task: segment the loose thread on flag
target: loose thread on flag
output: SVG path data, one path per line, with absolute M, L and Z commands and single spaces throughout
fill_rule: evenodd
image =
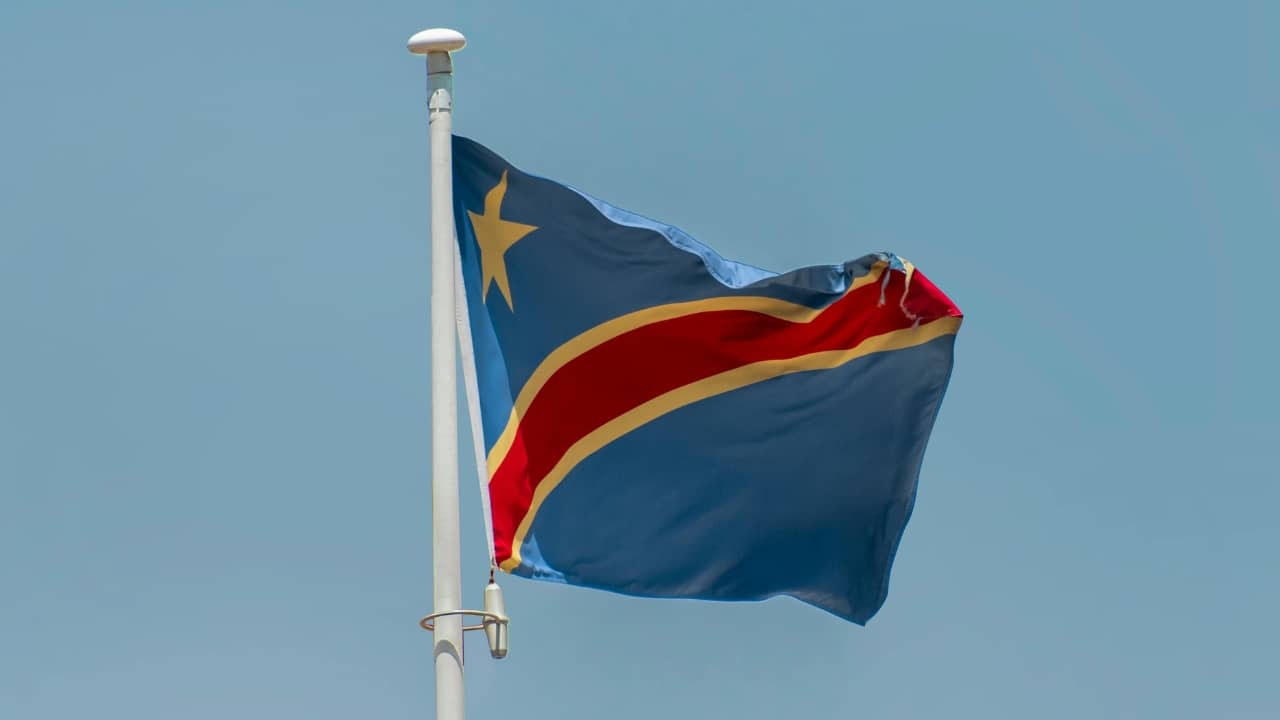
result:
M 919 315 L 910 311 L 906 306 L 906 303 L 910 289 L 911 281 L 915 272 L 915 266 L 910 262 L 905 260 L 901 260 L 903 265 L 904 281 L 904 287 L 899 304 L 900 309 L 907 318 L 913 321 L 912 327 L 918 327 L 921 319 Z
M 911 281 L 915 272 L 915 267 L 913 263 L 897 256 L 892 254 L 888 256 L 889 265 L 882 277 L 880 285 L 880 295 L 878 303 L 879 308 L 885 306 L 887 302 L 887 289 L 892 276 L 892 272 L 896 270 L 901 272 L 904 276 L 904 287 L 899 302 L 899 307 L 905 317 L 913 322 L 912 327 L 918 327 L 921 319 L 920 315 L 909 310 L 906 305 L 911 285 Z

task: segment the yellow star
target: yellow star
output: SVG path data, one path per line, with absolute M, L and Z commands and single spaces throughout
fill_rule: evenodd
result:
M 502 220 L 500 216 L 501 207 L 507 188 L 507 172 L 504 171 L 498 184 L 486 194 L 484 201 L 484 211 L 483 215 L 467 210 L 469 215 L 480 251 L 482 275 L 482 299 L 486 299 L 490 286 L 495 280 L 510 309 L 514 310 L 504 254 L 517 242 L 538 228 L 534 226 Z

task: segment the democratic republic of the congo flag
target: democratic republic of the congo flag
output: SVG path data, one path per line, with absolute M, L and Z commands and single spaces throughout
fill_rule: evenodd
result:
M 724 259 L 677 228 L 628 212 L 556 182 L 520 171 L 474 141 L 458 137 L 453 142 L 455 210 L 466 318 L 462 324 L 470 397 L 479 404 L 480 463 L 486 464 L 494 549 L 499 567 L 514 574 L 644 596 L 750 601 L 784 593 L 860 624 L 870 619 L 885 601 L 891 564 L 912 508 L 922 457 L 952 369 L 954 338 L 961 324 L 960 310 L 913 265 L 889 253 L 778 274 Z

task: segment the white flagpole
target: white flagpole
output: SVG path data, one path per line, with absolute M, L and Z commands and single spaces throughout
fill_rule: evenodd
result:
M 458 474 L 458 448 L 455 337 L 455 230 L 453 212 L 451 143 L 452 97 L 452 65 L 450 53 L 466 45 L 463 34 L 447 29 L 429 29 L 413 35 L 407 44 L 410 52 L 427 55 L 429 106 L 431 218 L 431 310 L 430 314 L 432 411 L 431 434 L 432 472 L 433 576 L 433 614 L 461 611 L 460 546 Z M 437 720 L 464 720 L 463 615 L 449 614 L 436 618 L 433 636 Z

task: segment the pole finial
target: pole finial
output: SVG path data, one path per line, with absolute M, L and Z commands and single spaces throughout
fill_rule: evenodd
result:
M 428 54 L 434 52 L 450 52 L 462 49 L 466 44 L 466 37 L 458 31 L 446 28 L 431 28 L 419 32 L 410 37 L 407 43 L 408 50 L 415 54 Z

